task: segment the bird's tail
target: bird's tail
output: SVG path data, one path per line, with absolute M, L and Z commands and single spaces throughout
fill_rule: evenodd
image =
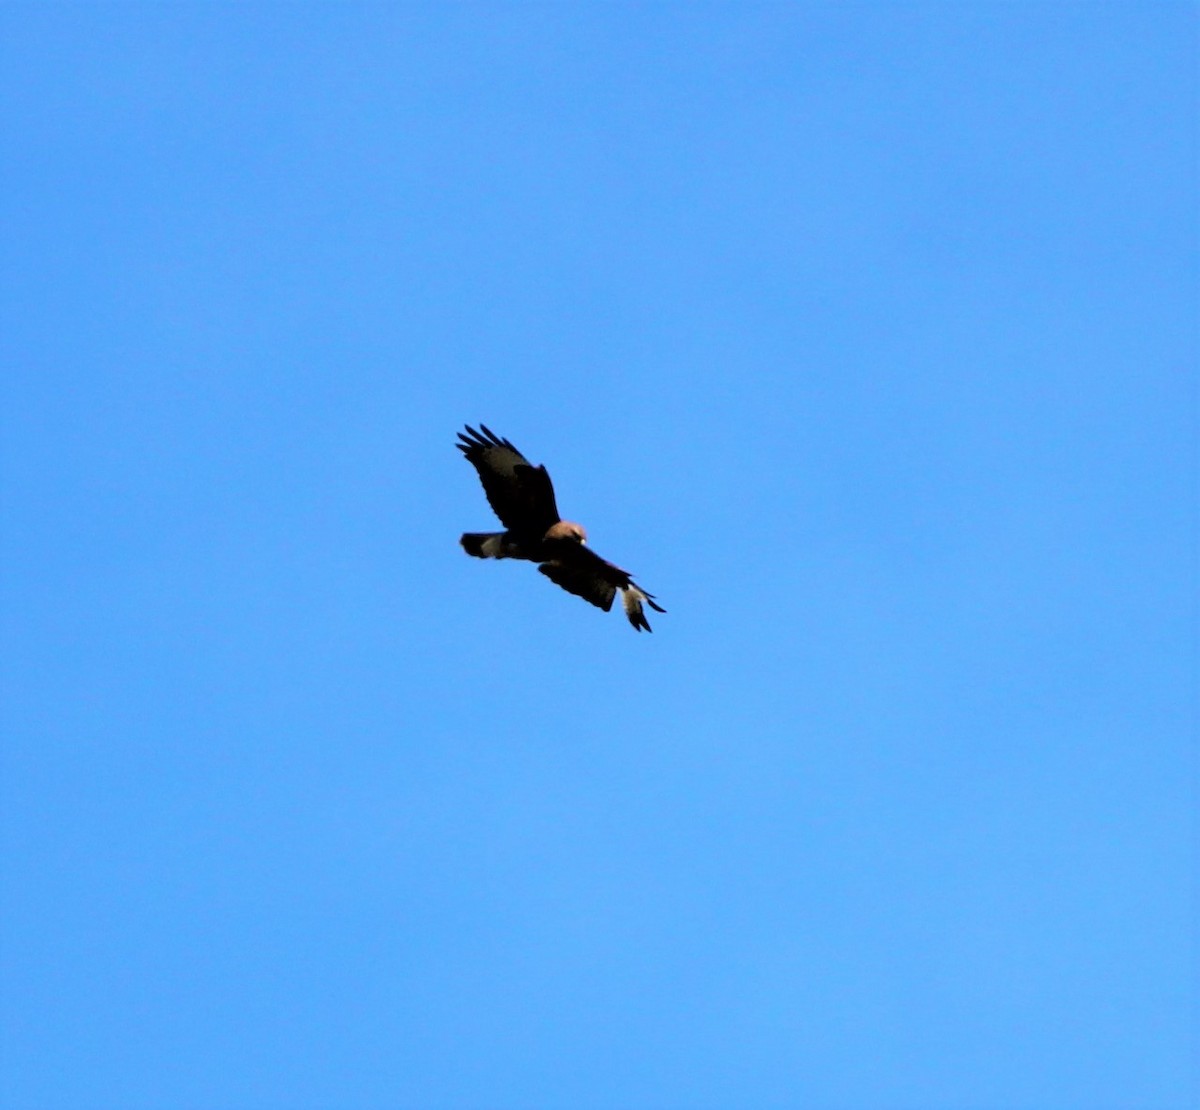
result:
M 468 533 L 461 536 L 460 543 L 466 553 L 472 556 L 482 558 L 507 558 L 506 546 L 504 542 L 505 533 Z

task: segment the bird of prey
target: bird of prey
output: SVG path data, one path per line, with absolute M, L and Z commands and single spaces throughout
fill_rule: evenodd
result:
M 462 534 L 460 543 L 469 556 L 498 559 L 511 558 L 537 562 L 539 571 L 562 588 L 609 612 L 617 590 L 621 591 L 624 611 L 634 629 L 652 631 L 643 611 L 643 601 L 657 612 L 665 613 L 651 595 L 633 583 L 630 573 L 603 559 L 586 546 L 586 532 L 581 525 L 560 519 L 551 480 L 544 466 L 535 467 L 506 439 L 502 439 L 481 423 L 479 432 L 467 424 L 456 445 L 477 471 L 488 502 L 506 530 L 502 532 Z

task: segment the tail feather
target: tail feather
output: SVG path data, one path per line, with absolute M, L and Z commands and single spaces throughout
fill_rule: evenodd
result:
M 504 541 L 504 533 L 468 533 L 461 536 L 460 543 L 467 554 L 479 558 L 502 558 L 506 557 Z

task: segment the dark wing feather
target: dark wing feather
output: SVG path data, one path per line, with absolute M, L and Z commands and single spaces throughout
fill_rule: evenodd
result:
M 467 425 L 465 434 L 459 432 L 457 446 L 477 471 L 489 504 L 506 529 L 521 535 L 539 538 L 559 519 L 552 483 L 544 466 L 535 467 L 506 439 L 502 439 L 481 423 L 479 432 Z
M 627 583 L 629 579 L 627 574 L 583 547 L 578 547 L 575 552 L 539 566 L 539 571 L 565 590 L 585 600 L 607 612 L 611 609 L 614 597 L 622 579 Z
M 626 615 L 635 629 L 651 630 L 643 612 L 641 602 L 645 601 L 658 612 L 666 612 L 648 594 L 634 583 L 629 573 L 604 559 L 588 548 L 580 545 L 564 545 L 554 558 L 540 565 L 539 571 L 565 590 L 606 611 L 610 611 L 617 589 L 623 590 Z

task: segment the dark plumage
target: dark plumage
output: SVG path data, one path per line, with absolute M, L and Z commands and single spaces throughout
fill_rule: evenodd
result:
M 643 611 L 643 601 L 657 612 L 666 612 L 651 596 L 635 584 L 628 573 L 589 550 L 583 526 L 560 519 L 550 478 L 544 466 L 534 467 L 508 440 L 500 438 L 481 423 L 479 432 L 468 425 L 456 445 L 477 471 L 488 502 L 506 530 L 498 533 L 466 533 L 459 539 L 467 554 L 482 558 L 511 558 L 538 562 L 539 571 L 562 588 L 609 612 L 618 589 L 622 592 L 623 609 L 634 629 L 652 631 Z

